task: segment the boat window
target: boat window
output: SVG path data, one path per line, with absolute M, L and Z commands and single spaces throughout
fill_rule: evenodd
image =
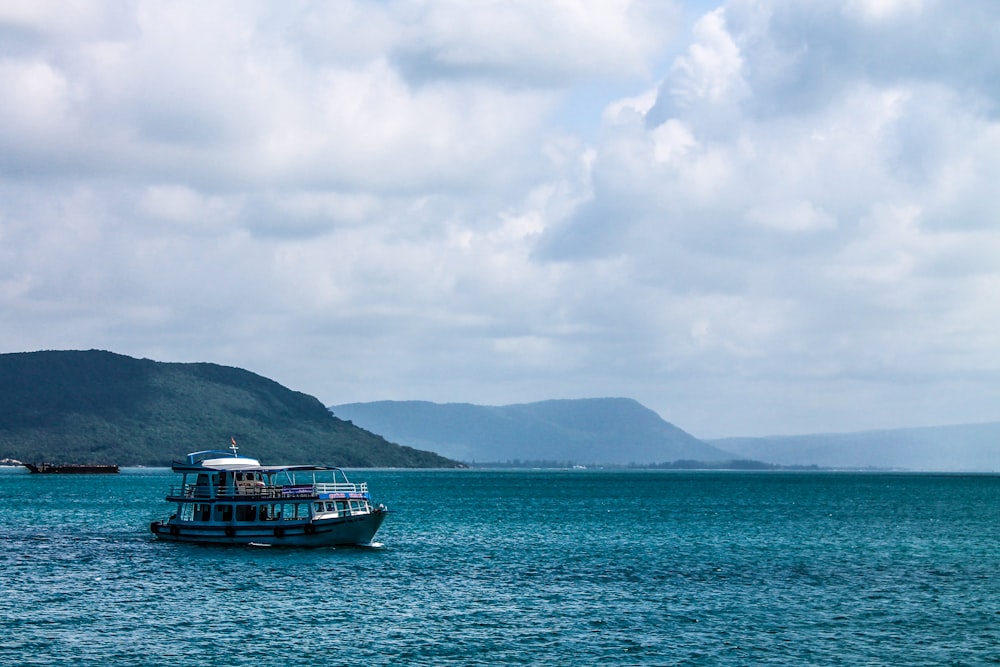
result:
M 257 509 L 255 505 L 236 505 L 236 521 L 256 521 L 256 513 Z
M 196 479 L 193 496 L 202 497 L 209 497 L 209 482 L 208 475 L 204 474 L 198 474 Z
M 216 521 L 232 521 L 233 509 L 232 505 L 216 505 Z

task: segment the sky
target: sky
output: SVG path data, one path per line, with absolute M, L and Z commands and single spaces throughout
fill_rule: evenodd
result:
M 1000 421 L 1000 3 L 921 0 L 734 0 L 728 3 L 657 0 L 341 0 L 337 2 L 0 0 L 0 352 L 93 348 L 168 362 L 207 361 L 248 369 L 330 404 L 391 399 L 500 405 L 558 398 L 630 396 L 699 438 L 842 431 Z

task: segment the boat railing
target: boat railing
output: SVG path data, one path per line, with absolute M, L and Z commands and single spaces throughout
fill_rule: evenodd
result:
M 168 497 L 177 498 L 230 498 L 237 497 L 244 498 L 248 497 L 264 499 L 279 499 L 296 495 L 303 495 L 300 487 L 293 488 L 280 486 L 260 487 L 239 487 L 235 489 L 228 488 L 216 489 L 214 496 L 207 485 L 185 484 L 187 485 L 174 485 L 169 488 Z M 306 496 L 311 492 L 311 488 L 305 488 Z
M 336 482 L 338 483 L 316 483 L 314 487 L 317 494 L 336 493 L 368 493 L 367 483 L 363 482 L 358 484 L 352 483 Z
M 316 496 L 322 494 L 368 494 L 367 483 L 339 483 L 325 483 L 261 486 L 244 486 L 234 489 L 226 488 L 216 490 L 215 498 L 244 498 L 277 499 Z M 213 497 L 208 486 L 201 484 L 172 485 L 168 492 L 168 496 L 174 498 L 209 498 Z

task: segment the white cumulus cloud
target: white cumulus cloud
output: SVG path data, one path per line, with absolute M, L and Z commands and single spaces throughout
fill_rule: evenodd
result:
M 579 396 L 628 395 L 681 426 L 702 436 L 915 425 L 996 419 L 1000 308 L 992 297 L 999 283 L 1000 223 L 993 191 L 1000 165 L 995 26 L 1000 12 L 987 2 L 957 5 L 931 0 L 802 3 L 789 0 L 686 3 L 616 0 L 594 3 L 366 1 L 283 5 L 261 2 L 110 2 L 4 3 L 0 14 L 0 300 L 2 349 L 98 348 L 166 360 L 209 360 L 248 368 L 331 403 L 392 398 L 499 403 Z

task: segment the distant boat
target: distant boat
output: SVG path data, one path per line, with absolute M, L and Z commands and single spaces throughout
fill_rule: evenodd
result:
M 176 513 L 164 521 L 155 521 L 150 524 L 150 531 L 159 539 L 198 543 L 285 546 L 369 545 L 387 514 L 385 506 L 372 504 L 366 483 L 351 483 L 341 469 L 323 466 L 262 466 L 258 460 L 239 455 L 234 441 L 230 451 L 202 451 L 189 454 L 186 461 L 173 463 L 172 470 L 182 475 L 181 482 L 169 490 L 165 500 L 175 504 Z
M 55 464 L 45 462 L 37 464 L 23 463 L 32 473 L 47 474 L 116 474 L 120 472 L 118 465 L 88 464 Z

